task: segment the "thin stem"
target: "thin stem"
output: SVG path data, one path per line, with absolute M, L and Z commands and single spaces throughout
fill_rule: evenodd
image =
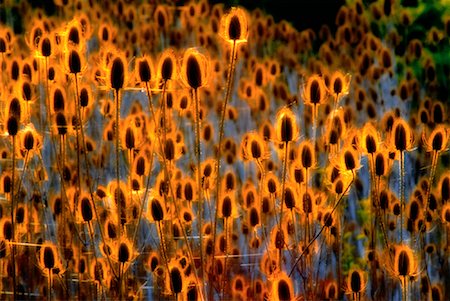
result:
M 234 74 L 236 59 L 236 41 L 234 41 L 232 47 L 231 55 L 230 60 L 230 68 L 228 69 L 227 80 L 227 86 L 226 93 L 221 112 L 219 127 L 218 148 L 217 146 L 216 161 L 217 174 L 216 181 L 216 204 L 218 204 L 220 197 L 220 191 L 221 169 L 221 153 L 222 143 L 224 132 L 224 124 L 227 105 L 231 95 L 231 89 L 234 78 Z M 213 258 L 215 257 L 215 246 L 217 229 L 218 211 L 217 205 L 216 208 L 214 217 L 213 238 Z M 212 265 L 212 271 L 214 271 L 215 261 L 213 259 Z M 210 291 L 209 298 L 212 298 L 212 285 Z
M 400 151 L 400 243 L 404 242 L 403 241 L 403 218 L 404 200 L 404 162 L 403 151 Z
M 47 116 L 47 123 L 50 131 L 51 122 L 50 107 L 50 95 L 49 91 L 48 74 L 48 59 L 49 58 L 45 57 L 45 65 L 46 83 L 46 104 L 47 110 L 46 108 Z M 40 116 L 40 111 L 39 114 Z
M 284 146 L 285 150 L 285 152 L 283 160 L 283 167 L 282 182 L 281 197 L 280 216 L 279 220 L 278 231 L 282 231 L 282 226 L 283 210 L 285 199 L 285 190 L 286 178 L 287 168 L 288 154 L 288 150 L 289 142 L 285 142 Z M 280 248 L 279 251 L 279 266 L 280 272 L 282 269 L 282 248 Z M 282 235 L 283 239 L 284 240 L 284 235 Z M 284 245 L 284 241 L 283 242 Z
M 226 299 L 225 298 L 225 291 L 227 276 L 227 269 L 228 249 L 228 234 L 229 230 L 228 228 L 229 218 L 225 217 L 224 220 L 225 241 L 225 251 L 224 268 L 222 288 L 222 300 Z
M 289 143 L 287 142 L 286 141 L 284 145 L 285 151 L 283 161 L 283 167 L 282 180 L 281 199 L 280 215 L 279 222 L 279 228 L 281 231 L 283 213 L 285 198 L 285 191 L 286 177 L 287 171 L 288 153 L 288 149 Z
M 199 109 L 200 106 L 197 89 L 193 89 L 193 95 L 195 106 L 195 121 L 196 128 L 195 132 L 196 136 L 195 150 L 197 163 L 197 180 L 199 203 L 199 212 L 198 216 L 199 220 L 198 224 L 200 240 L 200 258 L 201 262 L 202 272 L 203 274 L 205 268 L 204 264 L 203 253 L 203 235 L 202 231 L 203 221 L 203 206 L 204 208 L 203 201 L 204 201 L 202 180 L 201 175 L 201 149 L 200 138 L 201 132 L 200 134 L 201 123 Z
M 118 210 L 118 214 L 119 236 L 119 241 L 120 239 L 123 225 L 122 224 L 122 205 L 119 194 L 120 192 L 120 169 L 119 158 L 120 154 L 119 143 L 119 127 L 120 109 L 119 90 L 115 88 L 115 103 L 116 107 L 115 114 L 115 147 L 116 153 L 115 151 L 116 173 L 116 187 L 115 196 L 117 200 Z
M 429 183 L 427 188 L 426 195 L 425 200 L 426 198 L 426 204 L 425 213 L 427 212 L 429 208 L 430 200 L 431 187 L 432 187 L 435 175 L 439 154 L 437 151 L 433 151 L 431 168 L 429 178 Z
M 13 244 L 15 241 L 15 215 L 14 217 L 15 207 L 14 185 L 15 179 L 15 144 L 16 138 L 15 140 L 16 135 L 12 136 L 12 169 L 11 192 L 11 212 L 12 234 L 12 238 Z M 12 253 L 12 267 L 13 289 L 13 300 L 15 301 L 17 296 L 16 295 L 16 277 L 15 254 L 15 245 L 14 243 L 11 247 Z

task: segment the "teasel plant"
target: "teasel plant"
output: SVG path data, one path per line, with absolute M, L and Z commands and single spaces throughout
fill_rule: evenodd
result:
M 13 291 L 13 297 L 16 301 L 16 274 L 15 255 L 16 251 L 15 244 L 15 218 L 14 214 L 16 205 L 15 200 L 15 176 L 16 154 L 16 137 L 18 133 L 19 127 L 19 120 L 15 114 L 10 112 L 10 115 L 7 122 L 7 128 L 8 134 L 11 138 L 12 142 L 11 153 L 12 158 L 11 181 L 10 193 L 11 203 L 11 213 L 12 235 L 12 243 L 11 247 L 12 261 L 12 269 Z
M 311 201 L 309 192 L 311 184 L 310 177 L 311 179 L 310 171 L 315 168 L 316 164 L 316 153 L 313 145 L 310 140 L 305 140 L 300 143 L 298 150 L 298 156 L 299 156 L 298 160 L 301 166 L 304 171 L 305 189 L 304 193 L 302 194 L 304 198 L 306 198 L 309 200 L 302 200 L 303 206 L 303 210 L 306 215 L 306 220 L 305 239 L 304 243 L 310 240 L 311 231 L 310 220 L 309 221 L 311 210 L 304 210 L 311 206 L 305 205 L 305 203 Z
M 373 124 L 367 122 L 362 129 L 362 134 L 360 140 L 360 146 L 362 153 L 367 155 L 367 159 L 369 162 L 370 185 L 371 207 L 372 215 L 375 216 L 373 224 L 371 224 L 371 230 L 370 249 L 375 249 L 375 241 L 377 224 L 378 214 L 378 197 L 379 185 L 380 177 L 377 178 L 375 174 L 376 164 L 374 155 L 379 152 L 380 146 L 380 139 L 378 134 Z M 372 212 L 375 210 L 377 212 Z
M 45 77 L 45 87 L 46 93 L 45 98 L 47 117 L 46 127 L 50 127 L 51 125 L 50 105 L 50 101 L 49 97 L 50 97 L 49 85 L 48 62 L 49 58 L 51 57 L 54 50 L 54 47 L 52 37 L 50 34 L 44 34 L 39 41 L 39 55 L 44 59 Z
M 349 74 L 345 74 L 345 75 L 339 70 L 333 72 L 331 76 L 329 81 L 329 85 L 328 89 L 333 98 L 333 115 L 336 109 L 337 110 L 339 103 L 344 97 L 348 95 L 350 87 L 351 79 L 351 75 Z
M 221 286 L 221 290 L 222 298 L 225 298 L 226 293 L 225 289 L 227 285 L 227 277 L 228 273 L 227 269 L 227 265 L 229 254 L 229 244 L 231 235 L 233 228 L 233 219 L 238 216 L 235 197 L 236 192 L 232 190 L 226 190 L 226 188 L 221 188 L 225 190 L 221 199 L 218 205 L 219 217 L 223 218 L 224 233 L 225 247 L 224 245 L 225 250 L 224 267 L 223 276 L 224 274 L 223 282 Z
M 54 280 L 53 275 L 56 270 L 58 275 L 64 272 L 64 268 L 62 264 L 61 259 L 59 255 L 58 249 L 56 244 L 50 241 L 46 241 L 40 246 L 38 255 L 38 265 L 41 270 L 46 277 L 47 275 L 47 294 L 48 300 L 53 300 L 53 286 Z
M 160 98 L 160 103 L 162 111 L 162 127 L 160 130 L 162 133 L 162 144 L 165 145 L 166 135 L 169 130 L 168 124 L 169 124 L 167 116 L 167 89 L 169 88 L 169 84 L 172 84 L 177 81 L 178 73 L 178 67 L 175 50 L 169 48 L 164 50 L 160 57 L 158 62 L 157 73 L 157 90 L 162 85 L 161 97 Z M 151 65 L 150 61 L 148 64 L 151 69 Z
M 81 126 L 81 122 L 80 117 L 78 114 L 79 107 L 78 90 L 78 74 L 81 72 L 83 63 L 82 61 L 82 57 L 80 54 L 78 49 L 74 47 L 71 47 L 66 50 L 65 55 L 65 63 L 66 69 L 68 73 L 74 75 L 75 85 L 75 104 L 77 112 L 76 117 L 72 120 L 72 124 L 74 125 L 76 133 L 77 162 L 77 177 L 78 191 L 82 192 L 81 191 L 81 169 L 80 146 L 80 137 L 79 131 Z
M 403 217 L 403 213 L 405 206 L 405 188 L 404 177 L 405 179 L 404 170 L 404 156 L 406 151 L 410 151 L 413 147 L 414 137 L 408 124 L 404 119 L 398 118 L 394 122 L 392 126 L 392 131 L 389 137 L 389 145 L 392 151 L 399 155 L 399 164 L 400 182 L 399 186 L 400 204 L 400 243 L 404 242 L 403 241 L 403 230 L 404 226 Z
M 390 254 L 386 264 L 386 268 L 390 276 L 400 281 L 402 292 L 402 300 L 404 301 L 411 300 L 412 291 L 411 290 L 411 285 L 410 281 L 414 281 L 420 273 L 418 260 L 415 254 L 412 249 L 408 246 L 404 244 L 394 244 L 392 250 L 386 250 L 386 252 L 393 252 L 393 258 Z
M 242 8 L 233 7 L 228 14 L 224 15 L 220 21 L 220 35 L 225 41 L 227 43 L 231 44 L 230 61 L 228 70 L 225 96 L 221 110 L 221 114 L 219 122 L 218 143 L 217 142 L 216 165 L 217 174 L 216 181 L 216 203 L 217 205 L 220 199 L 221 163 L 222 142 L 224 133 L 224 125 L 228 102 L 231 96 L 237 57 L 237 50 L 239 45 L 247 42 L 248 32 L 248 24 L 246 12 Z M 213 239 L 213 250 L 215 250 L 215 241 L 217 230 L 217 225 L 218 213 L 216 208 L 214 216 Z M 212 298 L 212 286 L 209 293 L 209 298 Z M 214 272 L 214 261 L 213 259 L 212 269 Z
M 316 140 L 317 123 L 319 106 L 325 104 L 328 98 L 329 93 L 324 80 L 322 77 L 316 74 L 312 74 L 307 80 L 305 85 L 302 89 L 302 96 L 304 103 L 312 108 L 312 124 L 313 122 L 312 130 L 312 134 L 310 137 L 315 148 Z
M 277 143 L 283 146 L 284 153 L 282 157 L 283 164 L 281 182 L 281 199 L 278 224 L 278 229 L 281 229 L 283 222 L 283 212 L 285 200 L 286 179 L 288 166 L 289 156 L 289 145 L 298 139 L 299 131 L 296 118 L 292 111 L 289 108 L 285 107 L 278 111 L 276 119 L 276 131 L 275 129 Z M 282 270 L 282 250 L 283 249 L 279 248 L 279 269 Z
M 424 132 L 422 138 L 426 147 L 426 151 L 431 153 L 431 165 L 430 172 L 428 180 L 428 184 L 425 197 L 426 204 L 424 210 L 424 214 L 427 214 L 430 204 L 430 195 L 431 189 L 433 185 L 437 167 L 438 163 L 439 155 L 448 149 L 448 145 L 450 134 L 450 129 L 442 124 L 436 126 L 434 130 L 431 133 L 427 140 Z
M 203 248 L 203 234 L 202 236 L 204 200 L 201 172 L 201 146 L 200 142 L 201 130 L 200 108 L 199 89 L 207 85 L 210 75 L 209 57 L 195 48 L 189 48 L 184 52 L 181 70 L 181 78 L 185 85 L 185 86 L 190 88 L 192 92 L 192 97 L 195 108 L 195 134 L 196 140 L 195 145 L 197 181 L 199 204 L 199 212 L 198 216 L 199 220 L 198 224 L 200 237 L 200 257 L 202 269 L 202 273 L 205 273 L 204 267 Z
M 265 172 L 264 161 L 268 158 L 270 154 L 266 144 L 258 133 L 254 132 L 250 132 L 243 138 L 244 150 L 245 156 L 252 160 L 255 162 L 259 172 L 258 181 L 258 192 L 260 208 L 263 206 L 263 201 L 265 177 L 266 176 Z M 266 236 L 265 229 L 265 224 L 260 225 L 263 226 L 262 233 L 264 240 Z M 262 208 L 259 209 L 262 213 Z
M 115 169 L 116 183 L 117 187 L 120 187 L 120 122 L 121 98 L 121 93 L 126 86 L 128 79 L 128 64 L 123 54 L 119 52 L 115 52 L 108 62 L 107 70 L 106 85 L 113 90 L 115 105 Z M 122 214 L 125 208 L 122 208 L 121 202 L 118 202 L 118 224 L 120 229 L 119 234 L 119 240 L 123 233 L 124 222 L 122 220 Z
M 366 289 L 366 277 L 363 271 L 359 269 L 353 268 L 349 271 L 347 278 L 346 286 L 348 294 L 352 295 L 352 300 L 356 301 L 360 301 L 363 294 Z

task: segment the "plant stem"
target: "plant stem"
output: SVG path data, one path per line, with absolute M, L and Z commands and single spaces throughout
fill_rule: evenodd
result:
M 198 224 L 200 241 L 200 256 L 202 271 L 203 274 L 205 268 L 204 264 L 203 253 L 203 235 L 202 231 L 203 221 L 203 208 L 204 206 L 203 201 L 204 201 L 202 180 L 201 175 L 201 149 L 200 138 L 201 132 L 200 134 L 201 123 L 199 109 L 200 106 L 197 89 L 193 89 L 193 97 L 195 105 L 195 127 L 196 125 L 195 133 L 196 138 L 195 149 L 197 169 L 197 184 L 198 188 L 199 208 L 199 212 L 198 216 L 199 220 Z
M 234 78 L 234 74 L 236 59 L 236 41 L 234 41 L 232 47 L 231 55 L 230 60 L 230 67 L 228 70 L 226 87 L 227 85 L 226 93 L 221 112 L 221 116 L 219 126 L 219 131 L 218 144 L 216 156 L 216 169 L 217 174 L 216 181 L 216 204 L 218 204 L 220 197 L 220 191 L 221 169 L 221 153 L 222 143 L 224 132 L 224 124 L 227 105 L 231 95 L 231 89 Z M 213 251 L 212 272 L 214 272 L 215 260 L 215 246 L 217 229 L 218 211 L 217 205 L 216 208 L 214 217 L 213 236 L 213 245 L 212 247 Z M 212 285 L 210 287 L 209 296 L 210 300 L 212 297 Z
M 14 185 L 15 179 L 15 144 L 16 138 L 15 140 L 16 135 L 12 136 L 12 170 L 11 193 L 11 212 L 12 234 L 12 241 L 13 243 L 11 247 L 12 253 L 12 267 L 13 289 L 13 300 L 15 301 L 17 296 L 16 293 L 16 277 L 15 254 L 15 215 L 14 217 L 15 207 Z

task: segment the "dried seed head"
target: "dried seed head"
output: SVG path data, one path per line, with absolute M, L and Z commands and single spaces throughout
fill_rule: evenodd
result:
M 384 176 L 387 172 L 387 159 L 388 161 L 386 154 L 381 152 L 378 152 L 375 157 L 375 174 L 379 177 Z
M 362 272 L 362 271 L 354 269 L 349 272 L 347 283 L 348 281 L 348 286 L 353 293 L 359 293 L 363 291 L 364 289 L 364 276 Z
M 284 199 L 285 205 L 287 209 L 291 210 L 295 207 L 296 207 L 297 196 L 294 189 L 292 187 L 288 186 L 286 187 L 285 188 L 284 195 Z
M 12 235 L 13 231 L 12 230 L 12 224 L 10 219 L 4 219 L 2 222 L 2 229 L 3 238 L 7 240 L 11 240 L 13 238 Z
M 170 283 L 171 289 L 174 294 L 178 294 L 182 292 L 183 288 L 183 282 L 184 282 L 182 273 L 180 269 L 177 267 L 175 266 L 170 269 Z
M 406 121 L 400 118 L 397 118 L 394 122 L 392 129 L 391 144 L 394 148 L 395 150 L 400 151 L 400 152 L 409 150 L 412 148 L 413 138 L 410 128 Z
M 119 246 L 118 253 L 118 258 L 119 262 L 124 263 L 129 261 L 131 256 L 131 253 L 129 245 L 125 242 L 121 242 Z
M 374 126 L 370 123 L 367 123 L 364 127 L 362 131 L 361 142 L 361 146 L 364 152 L 368 154 L 374 154 L 378 149 L 378 145 L 380 144 L 379 139 L 379 137 L 377 131 Z
M 18 98 L 14 97 L 10 100 L 8 108 L 8 116 L 12 116 L 16 117 L 20 122 L 22 115 L 22 108 L 21 103 Z
M 247 16 L 245 10 L 237 7 L 233 7 L 228 14 L 223 16 L 220 22 L 220 27 L 221 29 L 220 34 L 226 41 L 230 43 L 234 43 L 238 44 L 247 41 L 248 31 L 248 27 Z
M 175 79 L 177 72 L 178 72 L 176 68 L 177 66 L 176 62 L 176 58 L 174 50 L 169 48 L 169 49 L 164 50 L 159 60 L 158 69 L 158 78 L 164 80 L 164 81 L 171 80 Z
M 338 299 L 338 291 L 337 284 L 335 281 L 332 281 L 328 282 L 325 288 L 325 298 L 330 300 L 337 299 Z
M 189 48 L 185 53 L 183 57 L 182 68 L 181 76 L 186 86 L 187 86 L 195 90 L 206 85 L 208 81 L 210 73 L 209 60 L 206 55 L 200 52 L 195 48 Z
M 442 124 L 446 119 L 446 112 L 442 103 L 438 101 L 436 101 L 433 105 L 431 110 L 431 114 L 432 120 L 435 124 Z
M 76 74 L 81 72 L 81 68 L 82 64 L 81 61 L 81 57 L 77 49 L 72 49 L 68 51 L 67 61 L 69 73 Z
M 60 135 L 62 135 L 62 136 L 67 134 L 67 121 L 65 116 L 62 112 L 58 112 L 55 118 L 56 118 L 56 124 L 59 136 Z
M 7 130 L 9 135 L 12 136 L 16 136 L 18 132 L 19 127 L 19 123 L 16 117 L 14 116 L 10 116 L 7 121 Z
M 315 155 L 314 148 L 311 142 L 306 140 L 302 141 L 299 147 L 299 152 L 301 161 L 303 168 L 308 169 L 314 166 L 315 164 Z
M 113 239 L 117 238 L 118 233 L 117 232 L 117 228 L 115 224 L 110 220 L 109 219 L 106 223 L 105 228 L 106 226 L 106 233 L 108 238 L 113 240 Z
M 90 95 L 90 91 L 88 87 L 86 86 L 85 86 L 81 88 L 79 94 L 79 100 L 80 106 L 84 108 L 88 106 L 91 97 Z
M 342 158 L 341 165 L 343 170 L 351 171 L 356 169 L 359 168 L 360 164 L 358 156 L 358 153 L 352 148 L 354 147 L 347 147 L 341 152 L 343 153 Z
M 52 106 L 53 112 L 59 112 L 64 111 L 65 107 L 66 100 L 66 96 L 64 90 L 58 86 L 54 88 L 51 101 L 52 101 Z
M 412 200 L 409 205 L 409 219 L 413 221 L 414 221 L 419 217 L 420 211 L 420 206 L 417 200 Z
M 409 275 L 411 267 L 411 258 L 409 253 L 405 250 L 399 250 L 398 255 L 397 254 L 395 263 L 396 263 L 395 267 L 397 270 L 399 275 L 401 276 L 405 276 Z
M 31 85 L 29 81 L 28 80 L 24 80 L 22 84 L 22 96 L 23 100 L 27 101 L 27 102 L 32 100 L 33 96 L 33 93 Z
M 128 150 L 131 150 L 135 148 L 135 134 L 133 128 L 130 126 L 126 128 L 125 133 L 125 145 Z
M 138 59 L 136 63 L 136 71 L 139 76 L 139 80 L 142 82 L 148 83 L 149 81 L 153 79 L 153 65 L 151 59 L 148 57 L 144 57 L 139 59 Z
M 28 130 L 24 132 L 23 139 L 23 148 L 27 150 L 28 151 L 32 150 L 35 146 L 35 141 L 33 133 L 31 130 Z
M 55 257 L 54 250 L 53 248 L 49 246 L 46 246 L 42 248 L 43 250 L 42 255 L 43 257 L 44 267 L 48 269 L 53 269 L 55 266 Z
M 126 71 L 127 73 L 126 67 L 126 63 L 124 59 L 120 56 L 116 56 L 115 58 L 111 60 L 109 68 L 109 84 L 112 89 L 119 90 L 123 88 L 125 83 Z
M 449 139 L 450 134 L 450 130 L 448 129 L 443 125 L 438 125 L 432 132 L 427 142 L 423 137 L 424 142 L 427 147 L 427 151 L 429 152 L 433 151 L 434 152 L 440 152 L 444 151 L 447 147 Z
M 221 215 L 223 218 L 227 218 L 231 216 L 232 212 L 232 208 L 233 206 L 232 201 L 229 195 L 225 195 L 223 198 L 222 202 L 221 211 Z
M 294 296 L 293 286 L 292 281 L 283 271 L 281 274 L 277 275 L 272 285 L 272 291 L 270 297 L 270 299 L 275 300 L 291 300 Z
M 255 227 L 260 224 L 260 217 L 259 210 L 254 206 L 252 206 L 249 211 L 248 218 L 251 227 Z
M 49 37 L 48 36 L 44 36 L 46 37 L 41 38 L 40 43 L 40 51 L 42 55 L 42 56 L 47 57 L 51 56 L 52 52 L 52 43 Z
M 441 195 L 442 203 L 447 203 L 450 199 L 450 175 L 449 173 L 445 173 L 445 174 L 441 176 L 441 179 L 439 185 L 438 184 L 439 190 Z
M 276 133 L 278 141 L 287 143 L 295 140 L 298 136 L 298 129 L 296 120 L 295 116 L 291 110 L 287 108 L 282 108 L 277 114 Z
M 328 92 L 323 78 L 316 74 L 309 77 L 303 90 L 303 99 L 306 104 L 317 106 L 317 105 L 324 104 L 327 98 L 327 94 Z
M 93 212 L 91 203 L 88 197 L 83 197 L 80 204 L 81 211 L 82 217 L 85 222 L 89 222 L 92 220 L 93 216 Z
M 446 203 L 442 208 L 442 216 L 441 214 L 442 221 L 448 225 L 450 225 L 450 203 Z
M 152 219 L 157 222 L 162 221 L 164 218 L 164 211 L 161 203 L 159 199 L 153 198 L 151 202 L 150 211 Z

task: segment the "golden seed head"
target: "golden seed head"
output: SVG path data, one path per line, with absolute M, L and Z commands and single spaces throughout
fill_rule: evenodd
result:
M 224 40 L 228 42 L 237 44 L 242 43 L 247 41 L 248 33 L 248 20 L 246 11 L 244 9 L 237 7 L 233 7 L 228 14 L 223 16 L 220 22 L 220 35 Z

